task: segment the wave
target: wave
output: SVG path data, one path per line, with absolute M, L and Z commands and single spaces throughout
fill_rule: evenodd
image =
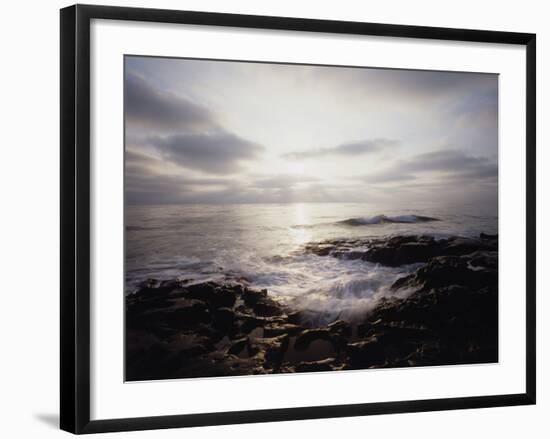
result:
M 308 229 L 322 227 L 326 227 L 335 225 L 354 226 L 376 225 L 383 224 L 407 224 L 422 223 L 436 221 L 441 221 L 440 219 L 426 216 L 416 215 L 399 215 L 395 216 L 378 215 L 370 217 L 363 217 L 349 218 L 344 220 L 333 222 L 327 222 L 312 224 L 302 224 L 291 226 L 295 229 Z
M 435 221 L 440 221 L 439 219 L 431 217 L 426 216 L 414 215 L 401 215 L 395 216 L 378 215 L 371 217 L 365 217 L 351 218 L 341 221 L 337 222 L 337 224 L 341 224 L 351 226 L 376 225 L 380 224 L 395 223 L 419 223 Z

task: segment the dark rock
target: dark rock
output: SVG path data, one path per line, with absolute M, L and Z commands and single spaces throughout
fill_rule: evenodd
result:
M 353 327 L 340 319 L 324 327 L 326 316 L 307 310 L 291 312 L 268 295 L 266 290 L 258 291 L 239 285 L 211 282 L 189 285 L 188 281 L 158 281 L 153 279 L 143 283 L 135 294 L 126 297 L 126 330 L 127 380 L 170 378 L 336 370 L 379 367 L 401 367 L 452 364 L 488 363 L 498 361 L 498 235 L 482 235 L 477 239 L 457 237 L 438 240 L 423 235 L 395 236 L 390 238 L 342 239 L 311 245 L 308 251 L 322 256 L 363 259 L 385 265 L 423 263 L 414 272 L 395 281 L 391 289 L 401 290 L 395 297 L 382 299 Z
M 336 334 L 344 336 L 351 336 L 352 332 L 352 328 L 350 324 L 342 320 L 336 320 L 328 325 L 327 328 L 332 334 Z
M 312 253 L 318 256 L 328 256 L 335 247 L 334 245 L 326 243 L 317 243 L 319 244 L 314 244 L 306 245 L 305 247 L 305 251 L 309 253 Z
M 233 310 L 226 307 L 222 307 L 217 309 L 213 312 L 212 319 L 213 324 L 214 328 L 218 329 L 222 331 L 227 332 L 232 329 L 235 318 L 235 314 Z
M 167 290 L 171 291 L 180 288 L 185 287 L 185 286 L 188 282 L 188 280 L 179 280 L 175 279 L 177 280 L 166 280 L 162 281 L 158 284 L 158 288 L 161 290 Z
M 371 337 L 369 339 L 349 344 L 348 347 L 349 362 L 352 367 L 368 367 L 376 365 L 380 365 L 384 363 L 386 358 L 385 351 L 383 346 L 376 337 Z
M 237 317 L 241 322 L 240 329 L 243 333 L 247 334 L 256 328 L 264 326 L 266 322 L 265 319 L 247 315 L 241 315 Z
M 495 270 L 498 269 L 498 252 L 487 252 L 489 251 L 484 252 L 478 251 L 470 255 L 469 264 L 473 267 L 482 267 L 491 269 Z
M 249 339 L 248 350 L 251 355 L 263 359 L 266 368 L 278 370 L 282 364 L 283 359 L 289 345 L 289 335 L 283 335 L 278 337 Z
M 486 285 L 497 285 L 498 279 L 498 274 L 496 270 L 487 268 L 479 270 L 474 270 L 469 268 L 469 259 L 464 257 L 443 256 L 432 259 L 429 264 L 417 270 L 416 275 L 417 282 L 425 288 L 434 288 L 443 287 L 451 285 L 462 285 L 477 289 L 481 288 Z
M 335 358 L 328 358 L 326 359 L 317 361 L 309 362 L 301 362 L 295 366 L 295 372 L 313 372 L 330 371 L 334 370 L 335 366 Z
M 395 247 L 389 247 L 385 246 L 381 247 L 374 247 L 364 254 L 363 260 L 364 259 L 371 262 L 375 262 L 390 266 L 396 266 L 415 263 L 424 262 L 428 261 L 430 258 L 437 254 L 437 247 L 432 243 L 414 242 L 412 243 L 404 243 Z
M 308 348 L 311 343 L 316 340 L 323 340 L 328 341 L 332 343 L 332 335 L 328 330 L 324 329 L 309 329 L 304 331 L 299 335 L 297 337 L 294 344 L 294 348 L 299 350 L 303 350 Z
M 256 301 L 252 306 L 253 310 L 257 315 L 262 316 L 274 316 L 283 314 L 283 311 L 281 307 L 277 302 L 272 299 L 268 297 L 264 297 Z
M 446 245 L 443 246 L 439 253 L 441 255 L 451 256 L 456 255 L 456 256 L 465 255 L 472 253 L 479 250 L 491 250 L 495 248 L 488 242 L 476 239 L 468 238 L 464 238 L 458 237 L 456 238 L 452 238 L 447 241 Z
M 390 287 L 391 290 L 395 290 L 414 286 L 415 281 L 416 277 L 415 274 L 411 274 L 397 279 Z
M 438 254 L 438 243 L 431 237 L 421 235 L 419 236 L 396 236 L 389 239 L 375 241 L 371 244 L 369 249 L 363 254 L 362 259 L 372 262 L 379 263 L 384 265 L 393 266 L 423 262 L 427 261 L 432 257 Z
M 155 344 L 147 349 L 143 349 L 135 351 L 128 351 L 126 361 L 126 372 L 125 377 L 127 381 L 165 379 L 173 376 L 179 366 L 179 362 L 176 353 L 172 352 L 163 344 Z
M 399 288 L 410 287 L 413 291 L 407 298 L 382 301 L 369 315 L 369 321 L 365 322 L 365 330 L 360 336 L 375 336 L 380 344 L 384 346 L 386 359 L 389 366 L 402 365 L 404 359 L 411 365 L 457 364 L 487 362 L 495 362 L 498 358 L 498 264 L 497 253 L 493 251 L 478 251 L 462 256 L 443 256 L 437 257 L 411 275 L 397 281 L 393 286 Z
M 184 326 L 191 324 L 208 322 L 210 319 L 210 314 L 205 303 L 199 300 L 182 300 L 174 307 L 173 311 L 168 312 L 167 320 L 170 321 L 178 322 Z
M 209 338 L 192 334 L 179 334 L 172 338 L 167 345 L 169 350 L 177 353 L 178 357 L 186 359 L 204 354 L 212 350 L 214 346 L 212 342 Z
M 229 307 L 229 308 L 233 307 L 236 301 L 236 289 L 228 286 L 224 286 L 216 289 L 216 293 L 210 302 L 212 307 L 216 308 L 221 307 Z
M 301 311 L 294 311 L 296 312 L 289 313 L 287 317 L 287 321 L 290 323 L 299 325 L 300 324 L 302 319 L 302 315 Z
M 237 355 L 239 355 L 247 346 L 249 342 L 248 336 L 244 338 L 235 341 L 232 346 L 227 350 L 228 354 Z
M 242 294 L 242 298 L 246 305 L 251 306 L 255 305 L 258 301 L 265 299 L 267 296 L 267 290 L 263 290 L 259 291 L 258 290 L 246 289 Z
M 199 324 L 193 328 L 196 334 L 204 336 L 211 340 L 215 343 L 219 342 L 225 335 L 224 332 L 214 328 L 209 324 Z
M 477 251 L 496 251 L 498 247 L 497 235 L 484 235 L 479 239 L 459 237 L 453 237 L 448 239 L 436 240 L 432 236 L 418 235 L 406 235 L 387 238 L 381 238 L 361 240 L 333 240 L 309 245 L 305 247 L 305 251 L 322 256 L 331 256 L 349 259 L 361 259 L 371 262 L 389 266 L 397 266 L 416 263 L 424 263 L 437 256 L 462 256 Z
M 184 291 L 185 297 L 190 298 L 204 300 L 211 308 L 228 307 L 232 307 L 235 303 L 237 294 L 240 290 L 240 287 L 234 287 L 227 285 L 219 285 L 214 282 L 205 282 L 205 283 L 190 285 L 186 287 Z
M 365 253 L 365 251 L 361 250 L 336 250 L 331 253 L 331 256 L 338 258 L 349 260 L 353 260 L 362 259 Z
M 210 313 L 205 303 L 198 300 L 194 300 L 182 299 L 175 305 L 168 307 L 163 306 L 144 312 L 140 306 L 131 307 L 127 310 L 126 317 L 127 328 L 139 328 L 152 330 L 164 327 L 169 327 L 177 329 L 186 328 L 202 323 L 206 323 L 210 321 Z
M 302 327 L 294 324 L 288 323 L 270 323 L 264 327 L 264 337 L 272 337 L 287 334 L 291 336 L 300 333 L 303 329 Z

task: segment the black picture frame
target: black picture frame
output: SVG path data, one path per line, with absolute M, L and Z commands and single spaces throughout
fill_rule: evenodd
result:
M 60 10 L 61 156 L 61 213 L 61 277 L 60 427 L 75 434 L 276 421 L 459 409 L 536 404 L 535 264 L 536 166 L 536 34 L 352 22 L 167 10 L 101 6 L 75 5 Z M 527 167 L 526 294 L 526 392 L 518 394 L 323 406 L 213 413 L 188 414 L 120 419 L 90 420 L 90 98 L 90 23 L 92 19 L 121 20 L 300 31 L 462 41 L 522 45 L 526 47 L 526 159 Z

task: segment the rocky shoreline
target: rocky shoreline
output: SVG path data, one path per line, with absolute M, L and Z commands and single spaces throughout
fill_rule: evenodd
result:
M 306 312 L 293 310 L 274 300 L 267 291 L 250 288 L 245 280 L 222 283 L 209 282 L 197 284 L 184 280 L 161 281 L 149 280 L 134 294 L 126 297 L 126 377 L 127 381 L 279 373 L 330 371 L 372 368 L 487 363 L 498 361 L 498 236 L 481 234 L 478 239 L 455 237 L 437 240 L 432 237 L 419 235 L 369 239 L 332 240 L 305 245 L 304 251 L 323 257 L 358 259 L 389 266 L 397 266 L 416 263 L 422 264 L 415 272 L 396 281 L 390 288 L 396 291 L 408 291 L 405 298 L 389 298 L 381 301 L 358 322 L 334 321 L 323 327 L 313 325 Z

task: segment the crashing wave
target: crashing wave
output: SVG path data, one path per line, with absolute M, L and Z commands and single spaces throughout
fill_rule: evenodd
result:
M 338 224 L 353 226 L 372 225 L 392 223 L 418 223 L 435 221 L 439 221 L 439 219 L 426 216 L 414 215 L 401 215 L 395 216 L 378 215 L 371 217 L 367 217 L 351 218 L 338 222 Z

